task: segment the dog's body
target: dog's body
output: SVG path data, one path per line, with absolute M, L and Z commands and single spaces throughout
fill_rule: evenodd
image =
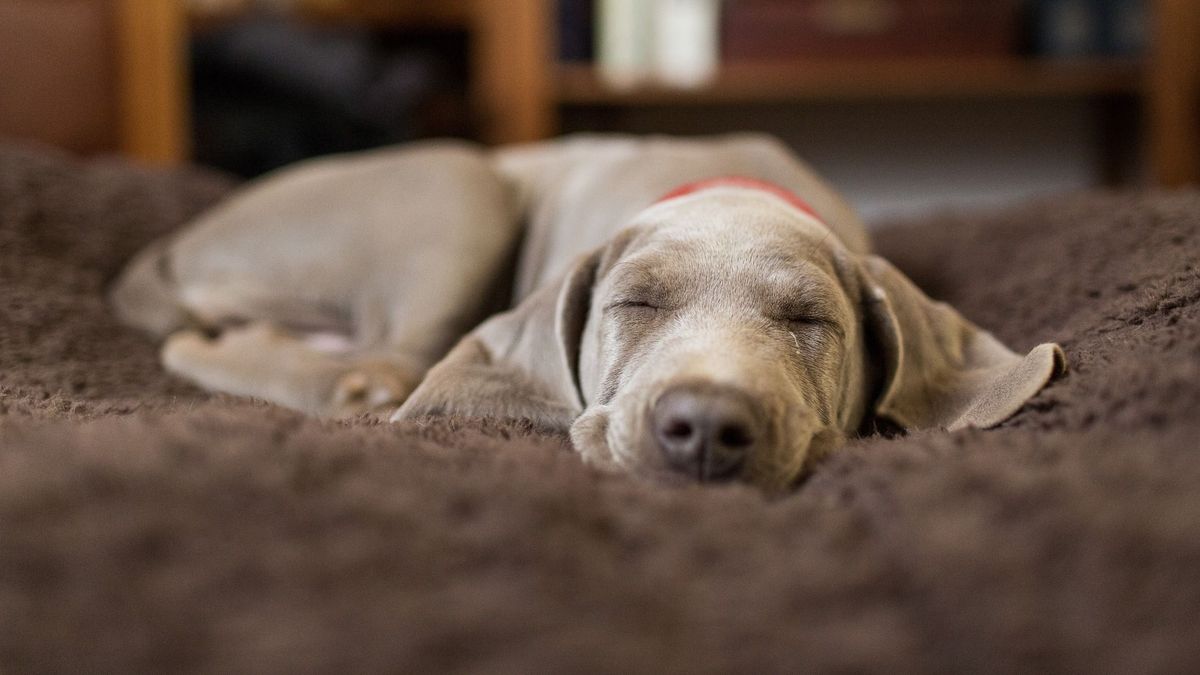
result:
M 782 145 L 770 138 L 745 135 L 706 140 L 582 137 L 488 153 L 460 143 L 439 143 L 309 163 L 256 183 L 173 238 L 156 244 L 135 259 L 113 292 L 123 318 L 167 338 L 162 357 L 168 368 L 213 389 L 254 396 L 320 414 L 392 411 L 400 418 L 455 414 L 515 418 L 568 431 L 585 457 L 647 475 L 742 478 L 772 488 L 790 483 L 810 460 L 880 417 L 907 428 L 985 426 L 1003 421 L 1062 368 L 1061 351 L 1045 344 L 1021 359 L 943 305 L 931 302 L 888 264 L 870 255 L 865 229 L 850 208 Z M 492 310 L 489 300 L 506 281 L 515 284 L 513 308 L 469 330 Z

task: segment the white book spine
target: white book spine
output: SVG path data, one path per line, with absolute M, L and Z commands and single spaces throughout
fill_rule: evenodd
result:
M 597 67 L 601 78 L 613 88 L 628 89 L 643 83 L 652 75 L 653 55 L 651 42 L 653 35 L 653 6 L 656 0 L 599 0 L 596 5 L 597 51 Z
M 701 87 L 711 81 L 717 73 L 719 64 L 719 20 L 720 0 L 652 0 L 655 7 L 655 71 L 657 78 L 666 85 L 687 88 Z

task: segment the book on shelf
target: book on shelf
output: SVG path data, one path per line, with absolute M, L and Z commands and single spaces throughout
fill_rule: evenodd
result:
M 744 62 L 907 58 L 1006 57 L 1024 54 L 1047 58 L 1065 57 L 1136 56 L 1146 49 L 1149 19 L 1148 0 L 560 0 L 561 50 L 563 60 L 586 60 L 591 53 L 601 80 L 617 90 L 650 83 L 679 87 L 701 87 L 715 77 L 722 62 Z
M 656 0 L 654 22 L 654 71 L 658 80 L 670 86 L 685 87 L 697 87 L 706 84 L 716 73 L 719 66 L 719 0 Z
M 1149 10 L 1146 0 L 1031 0 L 1028 9 L 1028 24 L 1029 46 L 1034 55 L 1051 58 L 1070 58 L 1106 56 L 1115 57 L 1130 57 L 1142 54 L 1147 46 L 1149 27 Z
M 722 52 L 728 61 L 748 61 L 811 58 L 838 58 L 954 56 L 989 56 L 1010 54 L 1016 51 L 1020 34 L 1020 1 L 1016 0 L 732 0 L 726 4 L 724 14 Z
M 564 62 L 585 62 L 593 60 L 595 54 L 593 20 L 595 12 L 595 0 L 558 0 L 557 13 L 557 23 L 558 29 L 557 38 L 559 59 Z
M 651 44 L 649 3 L 644 0 L 598 0 L 596 16 L 596 66 L 599 75 L 609 86 L 620 89 L 632 88 L 644 82 L 651 74 Z
M 596 0 L 596 65 L 601 79 L 614 88 L 626 89 L 650 82 L 679 87 L 692 87 L 704 85 L 714 76 L 718 67 L 720 0 Z

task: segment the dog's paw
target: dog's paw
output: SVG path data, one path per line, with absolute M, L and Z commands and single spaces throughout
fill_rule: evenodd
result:
M 403 369 L 392 364 L 382 363 L 369 363 L 358 365 L 340 377 L 335 385 L 332 400 L 332 408 L 335 416 L 354 416 L 366 413 L 378 414 L 389 416 L 402 404 L 415 387 L 415 379 Z
M 166 369 L 173 372 L 186 371 L 204 361 L 214 349 L 214 342 L 200 333 L 188 329 L 171 334 L 164 342 L 160 351 L 160 356 Z

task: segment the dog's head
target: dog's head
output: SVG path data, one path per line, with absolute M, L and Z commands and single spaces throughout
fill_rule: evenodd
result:
M 852 253 L 816 219 L 775 196 L 756 190 L 732 187 L 711 189 L 651 206 L 606 245 L 577 260 L 559 284 L 541 289 L 515 310 L 484 323 L 435 368 L 400 411 L 398 417 L 452 414 L 525 419 L 569 430 L 576 448 L 589 460 L 668 480 L 739 478 L 771 489 L 787 486 L 816 458 L 881 417 L 904 428 L 990 426 L 1009 416 L 1063 367 L 1059 348 L 1042 344 L 1022 359 L 943 304 L 931 301 L 883 259 Z

